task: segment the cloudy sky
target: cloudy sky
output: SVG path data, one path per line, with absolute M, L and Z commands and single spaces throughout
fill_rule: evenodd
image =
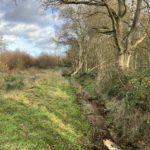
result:
M 56 51 L 63 51 L 63 47 L 58 47 L 53 41 L 52 39 L 56 37 L 56 32 L 55 32 L 60 26 L 63 22 L 58 16 L 57 12 L 55 12 L 50 9 L 45 12 L 46 11 L 43 11 L 39 5 L 38 0 L 27 0 L 24 2 L 18 2 L 17 6 L 13 1 L 14 0 L 0 0 L 0 35 L 2 35 L 7 43 L 8 43 L 8 49 L 14 50 L 16 49 L 20 49 L 25 51 L 33 55 L 37 55 L 41 53 L 42 52 L 54 53 Z

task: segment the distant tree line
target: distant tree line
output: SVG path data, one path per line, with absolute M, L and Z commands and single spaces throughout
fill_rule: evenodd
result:
M 49 54 L 41 54 L 40 56 L 34 57 L 29 54 L 26 53 L 22 51 L 4 51 L 0 52 L 0 71 L 6 71 L 18 69 L 20 70 L 27 69 L 32 67 L 40 69 L 47 69 L 56 67 L 61 65 L 62 58 L 59 56 L 57 56 Z

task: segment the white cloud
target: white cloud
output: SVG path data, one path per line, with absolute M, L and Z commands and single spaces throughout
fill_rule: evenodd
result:
M 9 44 L 14 43 L 17 39 L 17 37 L 12 35 L 5 35 L 4 38 L 8 43 Z
M 59 19 L 57 14 L 52 14 L 48 13 L 42 14 L 42 12 L 36 0 L 27 0 L 23 2 L 25 3 L 19 3 L 16 7 L 12 2 L 12 0 L 1 0 L 0 11 L 0 35 L 4 35 L 5 39 L 10 45 L 9 47 L 11 48 L 11 43 L 13 43 L 13 44 L 19 40 L 16 39 L 25 40 L 26 40 L 28 43 L 38 49 L 40 49 L 44 51 L 47 51 L 51 49 L 53 50 L 57 48 L 56 44 L 52 42 L 51 38 L 55 37 L 55 31 L 57 26 L 61 25 L 62 21 L 62 20 Z M 24 45 L 28 48 L 30 46 Z
M 16 24 L 16 25 L 10 28 L 10 32 L 18 33 L 25 32 L 33 32 L 40 29 L 38 26 L 30 24 L 29 25 L 23 24 Z

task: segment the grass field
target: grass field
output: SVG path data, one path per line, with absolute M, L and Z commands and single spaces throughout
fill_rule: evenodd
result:
M 70 85 L 68 81 L 62 77 L 59 71 L 49 71 L 43 70 L 39 71 L 35 70 L 26 71 L 9 73 L 1 73 L 0 76 L 0 150 L 65 150 L 85 150 L 90 143 L 90 127 L 87 121 L 81 111 L 76 101 L 75 90 Z

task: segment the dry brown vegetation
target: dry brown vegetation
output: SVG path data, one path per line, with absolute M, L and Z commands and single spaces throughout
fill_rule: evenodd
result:
M 35 59 L 35 64 L 34 65 L 39 68 L 47 68 L 51 67 L 52 68 L 57 66 L 60 65 L 61 61 L 61 58 L 53 55 L 42 54 L 44 55 L 42 55 Z
M 17 69 L 22 70 L 27 69 L 32 67 L 44 69 L 52 68 L 60 65 L 61 61 L 61 58 L 57 56 L 47 54 L 43 54 L 37 57 L 34 57 L 24 52 L 18 51 L 5 51 L 0 53 L 0 65 L 1 71 L 13 70 Z

